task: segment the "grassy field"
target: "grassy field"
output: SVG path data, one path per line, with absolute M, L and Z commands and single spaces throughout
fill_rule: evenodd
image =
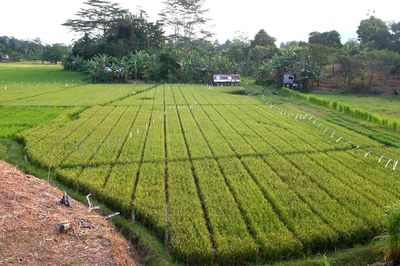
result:
M 21 131 L 50 121 L 54 119 L 67 110 L 64 108 L 60 108 L 46 107 L 42 108 L 34 107 L 0 107 L 0 137 L 10 137 Z
M 14 106 L 88 106 L 106 104 L 114 101 L 118 101 L 155 86 L 153 85 L 140 84 L 130 85 L 92 84 L 84 83 L 86 76 L 75 72 L 66 72 L 62 70 L 61 66 L 55 65 L 40 65 L 0 64 L 0 105 L 5 106 L 9 105 Z
M 24 84 L 39 84 L 48 83 L 65 85 L 66 84 L 82 84 L 87 77 L 83 74 L 75 72 L 65 72 L 60 65 L 36 64 L 22 64 L 0 63 L 0 85 L 4 84 L 6 85 L 11 83 Z
M 395 95 L 391 96 L 376 96 L 354 95 L 350 94 L 330 93 L 313 93 L 309 95 L 315 96 L 329 99 L 348 104 L 355 108 L 363 109 L 383 116 L 397 120 L 400 120 L 400 97 Z
M 30 128 L 16 134 L 24 140 L 29 159 L 56 174 L 62 182 L 83 192 L 92 193 L 99 199 L 149 228 L 165 243 L 168 250 L 178 261 L 193 264 L 264 262 L 302 256 L 335 248 L 366 242 L 382 232 L 384 207 L 400 199 L 400 170 L 396 163 L 400 156 L 399 148 L 386 148 L 383 143 L 320 117 L 317 113 L 311 114 L 293 104 L 285 104 L 280 96 L 249 97 L 243 88 L 215 88 L 197 85 L 98 85 L 82 84 L 65 88 L 51 88 L 50 83 L 43 82 L 44 86 L 26 89 L 27 93 L 36 90 L 35 94 L 25 97 L 22 88 L 9 89 L 0 100 L 3 110 L 14 110 L 18 115 L 9 120 L 23 121 L 23 110 L 35 108 L 49 114 L 38 123 L 29 124 Z M 9 79 L 4 85 L 18 83 Z

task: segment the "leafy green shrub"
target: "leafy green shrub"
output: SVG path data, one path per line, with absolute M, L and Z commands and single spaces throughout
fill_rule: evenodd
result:
M 71 54 L 65 57 L 62 62 L 64 69 L 64 70 L 68 71 L 87 72 L 87 61 L 83 59 L 83 58 L 79 56 L 75 56 Z
M 389 261 L 390 260 L 396 264 L 400 262 L 400 202 L 399 202 L 387 208 L 385 215 L 386 219 L 386 224 L 387 236 L 386 234 L 385 260 Z

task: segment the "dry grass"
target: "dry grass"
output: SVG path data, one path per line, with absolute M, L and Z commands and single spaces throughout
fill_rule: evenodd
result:
M 32 176 L 26 175 L 8 164 L 0 161 L 0 265 L 133 265 L 137 264 L 132 257 L 132 251 L 128 243 L 118 234 L 113 226 L 101 216 L 89 211 L 87 207 L 71 198 L 71 207 L 65 207 L 59 203 L 63 193 L 47 183 Z M 71 229 L 67 234 L 61 234 L 57 231 L 59 223 L 70 223 Z

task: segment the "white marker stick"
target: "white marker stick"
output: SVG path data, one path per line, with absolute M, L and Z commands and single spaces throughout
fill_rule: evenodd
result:
M 334 130 L 331 136 L 331 138 L 333 138 L 335 134 Z
M 120 213 L 119 212 L 115 212 L 115 213 L 109 215 L 105 217 L 105 219 L 109 219 L 115 216 L 120 215 Z
M 397 160 L 394 162 L 393 171 L 396 170 L 396 169 L 398 165 L 398 160 Z
M 385 168 L 387 168 L 392 160 L 393 159 L 389 159 L 385 166 Z
M 337 143 L 343 138 L 341 137 L 337 139 L 336 142 Z
M 379 160 L 378 159 L 378 163 L 382 163 L 381 162 L 384 157 L 385 156 L 381 156 Z
M 367 158 L 368 156 L 371 152 L 372 151 L 368 152 L 364 155 L 364 158 Z
M 89 209 L 93 208 L 92 207 L 92 205 L 89 198 L 91 195 L 92 194 L 89 194 L 86 196 L 87 200 Z

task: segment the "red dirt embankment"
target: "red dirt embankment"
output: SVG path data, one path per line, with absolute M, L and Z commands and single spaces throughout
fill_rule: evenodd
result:
M 70 198 L 71 208 L 60 204 L 63 192 L 52 186 L 44 181 L 32 176 L 26 175 L 12 166 L 0 161 L 0 265 L 137 265 L 132 258 L 132 250 L 127 242 L 115 229 L 110 222 L 106 221 L 101 215 L 89 211 L 86 206 Z M 58 233 L 60 223 L 69 223 L 72 228 L 66 233 Z

